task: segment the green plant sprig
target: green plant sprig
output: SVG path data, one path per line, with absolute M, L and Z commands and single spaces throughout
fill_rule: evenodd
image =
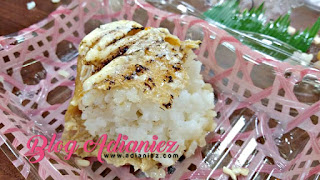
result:
M 303 31 L 298 31 L 294 34 L 289 34 L 288 29 L 291 23 L 290 16 L 290 12 L 285 15 L 280 17 L 274 21 L 267 22 L 267 18 L 265 14 L 264 2 L 257 8 L 253 8 L 249 10 L 240 11 L 239 1 L 235 0 L 228 0 L 221 4 L 214 6 L 210 9 L 208 11 L 204 12 L 204 16 L 229 28 L 240 31 L 240 32 L 260 34 L 271 37 L 276 39 L 288 45 L 293 47 L 292 49 L 278 45 L 275 47 L 277 48 L 290 53 L 293 53 L 294 49 L 299 50 L 306 53 L 311 45 L 314 38 L 320 29 L 320 16 L 311 29 L 307 28 Z M 274 57 L 280 60 L 286 59 L 288 56 L 269 49 L 264 46 L 248 41 L 243 41 L 243 43 L 248 45 L 255 49 Z M 241 39 L 241 38 L 242 37 L 235 37 Z

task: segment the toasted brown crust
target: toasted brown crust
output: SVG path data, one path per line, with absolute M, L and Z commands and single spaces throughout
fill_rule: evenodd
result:
M 182 66 L 188 54 L 192 48 L 197 48 L 200 42 L 198 41 L 188 41 L 182 42 L 176 37 L 171 35 L 167 30 L 163 28 L 143 30 L 142 26 L 136 23 L 127 21 L 120 21 L 119 24 L 112 24 L 113 28 L 106 27 L 105 33 L 102 27 L 87 36 L 92 38 L 85 37 L 80 45 L 77 66 L 77 74 L 74 95 L 67 110 L 65 117 L 65 129 L 62 138 L 65 142 L 71 140 L 76 140 L 80 146 L 76 154 L 82 157 L 97 156 L 97 150 L 90 153 L 84 152 L 82 146 L 85 141 L 98 138 L 93 136 L 86 130 L 81 117 L 82 112 L 78 106 L 82 96 L 87 90 L 96 89 L 107 91 L 113 89 L 134 87 L 142 92 L 153 101 L 158 103 L 160 108 L 164 109 L 170 109 L 172 105 L 172 101 L 186 85 L 188 77 Z M 150 158 L 120 158 L 122 159 L 113 158 L 105 160 L 117 166 L 129 164 L 146 171 L 155 166 L 157 162 Z M 121 34 L 114 35 L 114 39 L 105 37 L 122 28 Z M 105 44 L 101 43 L 105 40 Z

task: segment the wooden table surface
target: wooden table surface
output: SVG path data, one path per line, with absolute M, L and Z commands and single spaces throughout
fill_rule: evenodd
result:
M 18 31 L 24 28 L 26 28 L 35 23 L 45 18 L 60 5 L 67 3 L 71 0 L 61 0 L 61 2 L 56 4 L 52 3 L 51 0 L 34 0 L 36 6 L 33 10 L 28 10 L 26 4 L 32 0 L 0 0 L 0 35 L 4 35 L 13 33 Z
M 61 2 L 57 4 L 53 4 L 50 0 L 34 0 L 36 4 L 35 8 L 28 11 L 26 3 L 32 0 L 0 0 L 0 36 L 9 34 L 14 33 L 35 23 L 45 18 L 61 4 L 66 4 L 70 2 L 70 0 L 61 0 Z M 297 27 L 297 29 L 304 28 L 311 25 L 319 17 L 319 13 L 311 11 L 306 8 L 300 8 L 294 12 L 292 18 L 293 22 L 293 26 Z M 0 179 L 13 180 L 17 180 L 24 179 L 12 164 L 2 151 L 0 151 Z

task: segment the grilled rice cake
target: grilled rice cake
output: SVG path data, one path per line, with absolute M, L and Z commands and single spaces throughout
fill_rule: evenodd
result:
M 180 91 L 186 87 L 189 78 L 186 71 L 182 65 L 192 49 L 199 47 L 200 41 L 190 41 L 192 40 L 181 41 L 175 36 L 171 35 L 167 29 L 161 28 L 145 28 L 136 22 L 123 20 L 103 25 L 93 31 L 84 38 L 81 43 L 79 49 L 79 55 L 77 65 L 77 73 L 75 91 L 65 116 L 65 129 L 62 137 L 65 142 L 72 140 L 76 140 L 80 146 L 76 154 L 82 157 L 97 156 L 97 150 L 90 153 L 85 152 L 82 148 L 85 141 L 90 140 L 97 140 L 98 136 L 93 136 L 87 130 L 81 117 L 82 112 L 78 106 L 84 93 L 92 89 L 97 89 L 105 91 L 120 88 L 130 88 L 134 87 L 140 91 L 152 101 L 158 103 L 159 107 L 164 110 L 171 108 L 173 99 L 178 96 Z M 153 168 L 158 162 L 150 158 L 113 158 L 106 161 L 117 166 L 128 164 L 132 165 L 137 169 L 147 171 Z M 209 132 L 213 128 L 208 128 Z

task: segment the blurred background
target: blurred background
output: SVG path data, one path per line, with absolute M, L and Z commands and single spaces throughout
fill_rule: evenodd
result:
M 281 15 L 283 15 L 291 11 L 291 16 L 292 26 L 296 28 L 297 30 L 301 29 L 305 29 L 307 27 L 311 27 L 316 21 L 320 15 L 320 0 L 240 0 L 240 6 L 242 9 L 250 9 L 254 7 L 257 7 L 264 3 L 267 10 L 265 14 L 271 20 L 275 19 Z M 229 0 L 183 0 L 197 9 L 203 12 L 207 10 L 214 5 L 227 1 Z M 180 0 L 146 0 L 155 6 L 159 6 L 167 4 L 179 4 Z M 168 5 L 167 8 L 175 12 L 180 13 L 176 9 L 170 8 Z
M 65 4 L 69 4 L 72 0 L 32 0 L 34 1 L 26 0 L 0 0 L 0 36 L 14 33 L 33 24 L 38 22 L 46 17 L 59 6 Z M 299 29 L 312 26 L 320 14 L 320 0 L 240 0 L 240 5 L 242 9 L 250 9 L 253 7 L 258 7 L 261 3 L 265 2 L 265 7 L 267 8 L 266 15 L 271 19 L 277 18 L 278 16 L 286 13 L 292 9 L 292 17 L 291 15 L 292 24 L 295 28 Z M 203 11 L 218 3 L 229 0 L 184 0 L 189 4 Z M 180 0 L 147 0 L 150 2 L 156 4 L 165 4 L 179 3 Z

